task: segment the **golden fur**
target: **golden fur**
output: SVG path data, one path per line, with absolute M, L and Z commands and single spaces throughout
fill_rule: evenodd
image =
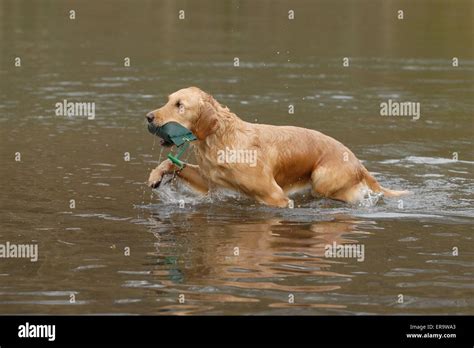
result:
M 178 91 L 170 95 L 167 103 L 162 107 L 148 114 L 149 121 L 159 126 L 171 121 L 177 122 L 189 129 L 197 136 L 198 140 L 193 143 L 198 165 L 189 164 L 177 175 L 195 189 L 204 193 L 214 186 L 218 186 L 240 191 L 260 202 L 273 206 L 286 207 L 288 203 L 287 193 L 302 186 L 311 185 L 314 194 L 351 203 L 360 202 L 368 188 L 374 192 L 382 192 L 387 196 L 400 196 L 408 191 L 394 191 L 381 187 L 349 149 L 335 139 L 314 130 L 290 126 L 277 126 L 245 122 L 227 108 L 219 103 L 210 95 L 195 87 L 190 87 Z M 257 155 L 256 165 L 252 166 L 247 163 L 223 163 L 218 160 L 218 151 L 226 149 L 243 150 L 255 150 Z M 157 187 L 161 181 L 164 174 L 176 171 L 178 169 L 167 159 L 151 172 L 149 180 L 150 187 Z

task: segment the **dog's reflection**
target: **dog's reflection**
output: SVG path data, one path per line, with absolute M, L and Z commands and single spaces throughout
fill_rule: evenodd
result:
M 357 244 L 358 241 L 349 238 L 359 232 L 358 223 L 353 217 L 341 216 L 331 221 L 306 222 L 290 221 L 280 218 L 272 217 L 252 220 L 237 216 L 227 216 L 225 224 L 210 214 L 199 212 L 191 212 L 187 214 L 154 215 L 155 228 L 151 228 L 157 239 L 155 256 L 159 262 L 155 273 L 163 284 L 175 288 L 181 284 L 201 286 L 245 288 L 249 290 L 260 289 L 294 292 L 321 292 L 339 289 L 342 284 L 353 276 L 334 270 L 336 264 L 351 262 L 346 259 L 330 258 L 325 256 L 326 247 L 334 243 L 338 245 Z

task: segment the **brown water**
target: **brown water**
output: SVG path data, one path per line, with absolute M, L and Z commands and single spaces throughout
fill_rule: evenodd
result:
M 323 1 L 88 1 L 68 4 L 62 1 L 0 1 L 0 176 L 2 181 L 0 243 L 38 243 L 39 262 L 20 259 L 0 259 L 0 313 L 258 314 L 474 314 L 473 172 L 473 97 L 474 93 L 473 2 Z M 166 157 L 157 140 L 147 132 L 144 115 L 164 102 L 168 93 L 192 85 L 201 87 L 246 120 L 280 125 L 288 124 L 321 130 L 347 144 L 384 186 L 411 190 L 416 194 L 399 200 L 387 198 L 373 206 L 351 206 L 326 200 L 309 200 L 306 194 L 296 195 L 294 210 L 268 208 L 229 192 L 218 192 L 201 199 L 175 182 L 153 192 L 144 184 L 151 169 Z M 387 99 L 421 102 L 421 119 L 380 116 L 379 104 Z M 63 101 L 96 102 L 96 119 L 55 116 L 55 104 Z M 324 257 L 324 247 L 334 242 L 364 245 L 365 259 Z M 405 20 L 396 19 L 396 10 L 405 9 Z M 341 67 L 344 56 L 351 57 L 349 69 Z M 186 20 L 177 20 L 179 9 L 185 9 Z M 295 20 L 287 20 L 288 9 L 295 9 Z M 131 67 L 123 67 L 123 57 L 131 57 Z M 68 19 L 69 9 L 76 9 L 76 20 Z M 460 59 L 459 67 L 451 67 L 452 56 Z M 296 105 L 294 115 L 287 114 L 288 104 Z M 21 67 L 14 67 L 14 57 L 21 57 Z M 240 67 L 233 67 L 234 56 L 240 58 Z M 15 152 L 21 153 L 21 161 L 15 161 Z M 179 303 L 179 294 L 185 295 L 185 303 Z M 70 208 L 71 198 L 77 203 L 75 209 Z M 123 160 L 126 152 L 130 153 L 130 161 Z

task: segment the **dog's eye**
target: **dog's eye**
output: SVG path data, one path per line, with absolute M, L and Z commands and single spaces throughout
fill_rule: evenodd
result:
M 182 101 L 177 101 L 175 105 L 175 106 L 179 108 L 183 106 L 184 105 L 180 102 Z

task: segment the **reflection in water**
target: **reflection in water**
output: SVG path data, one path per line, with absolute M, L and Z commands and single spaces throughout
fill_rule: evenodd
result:
M 175 16 L 181 5 L 173 1 L 147 1 L 105 0 L 74 3 L 78 18 L 74 23 L 66 17 L 71 5 L 60 0 L 41 2 L 0 0 L 0 175 L 3 184 L 0 199 L 0 242 L 39 244 L 39 262 L 24 260 L 0 260 L 0 313 L 229 314 L 473 314 L 472 283 L 473 252 L 472 102 L 474 59 L 472 40 L 472 0 L 459 0 L 454 7 L 449 1 L 295 1 L 296 20 L 287 21 L 288 1 L 186 1 L 186 21 L 178 21 Z M 187 190 L 170 185 L 152 193 L 144 183 L 150 171 L 167 154 L 146 130 L 144 113 L 162 104 L 170 92 L 193 84 L 208 91 L 247 121 L 310 128 L 322 131 L 347 145 L 385 187 L 403 187 L 416 193 L 400 201 L 387 199 L 368 207 L 354 207 L 335 202 L 295 197 L 295 210 L 265 208 L 238 195 L 216 194 L 200 200 Z M 379 104 L 389 99 L 421 102 L 420 120 L 380 117 Z M 73 102 L 95 102 L 96 119 L 55 116 L 55 104 L 66 99 Z M 364 262 L 351 258 L 325 258 L 324 246 L 331 243 L 364 245 Z M 392 16 L 402 6 L 410 18 L 401 23 Z M 22 56 L 22 68 L 13 67 L 13 56 Z M 341 67 L 341 58 L 350 55 L 350 68 Z M 460 58 L 458 68 L 450 65 L 453 54 Z M 123 57 L 131 57 L 131 67 L 123 67 Z M 177 207 L 178 198 L 187 201 L 184 210 Z M 233 57 L 240 57 L 240 68 L 233 67 Z M 288 114 L 288 104 L 295 104 L 295 115 Z M 13 161 L 15 153 L 21 153 L 21 162 Z M 402 291 L 405 303 L 395 302 Z M 459 248 L 459 255 L 453 256 L 453 247 Z M 127 151 L 131 161 L 123 161 Z
M 358 226 L 359 222 L 349 217 L 338 217 L 337 221 L 322 221 L 311 223 L 284 221 L 275 218 L 241 222 L 236 221 L 225 225 L 209 222 L 208 216 L 193 211 L 161 216 L 159 211 L 154 211 L 153 216 L 155 227 L 151 229 L 157 239 L 155 263 L 161 268 L 154 273 L 165 287 L 159 291 L 184 294 L 191 303 L 195 302 L 204 305 L 219 302 L 264 302 L 271 307 L 285 307 L 290 304 L 296 304 L 300 307 L 345 308 L 345 306 L 334 303 L 307 301 L 304 297 L 338 290 L 346 282 L 350 281 L 354 275 L 333 270 L 331 265 L 352 263 L 356 260 L 325 258 L 325 246 L 334 244 L 358 244 L 357 235 L 366 234 Z M 170 220 L 177 228 L 167 228 L 165 232 L 160 230 L 160 225 Z M 193 308 L 176 306 L 173 310 L 189 312 Z M 161 267 L 166 263 L 170 266 L 164 274 Z M 293 303 L 289 303 L 291 297 L 296 298 Z M 200 306 L 196 306 L 195 311 L 201 311 Z M 182 228 L 189 222 L 188 228 Z

